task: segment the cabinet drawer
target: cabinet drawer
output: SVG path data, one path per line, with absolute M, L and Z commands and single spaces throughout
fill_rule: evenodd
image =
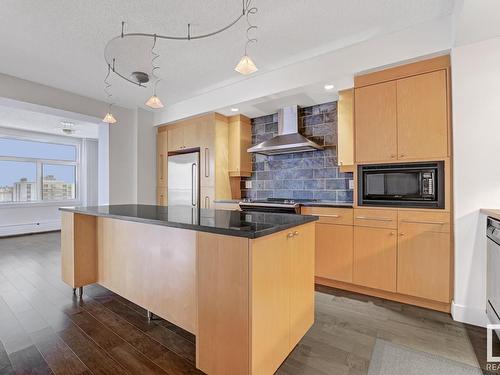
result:
M 323 223 L 353 225 L 353 209 L 349 208 L 341 208 L 319 207 L 304 207 L 300 210 L 303 215 L 312 215 L 319 216 L 319 221 L 317 222 Z
M 371 227 L 382 228 L 386 228 L 397 229 L 397 211 L 393 210 L 370 209 L 366 209 L 354 209 L 354 225 L 357 226 Z
M 408 229 L 418 226 L 424 231 L 433 232 L 440 232 L 449 233 L 451 225 L 451 216 L 449 212 L 421 211 L 400 211 L 398 217 L 399 226 L 398 227 L 400 232 L 404 233 Z

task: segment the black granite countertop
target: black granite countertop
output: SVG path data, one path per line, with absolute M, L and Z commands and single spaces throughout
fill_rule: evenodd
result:
M 124 220 L 194 230 L 247 238 L 257 238 L 314 221 L 319 218 L 315 216 L 306 216 L 290 214 L 252 212 L 242 212 L 234 210 L 199 209 L 186 206 L 172 206 L 138 205 L 125 205 L 93 206 L 83 207 L 61 207 L 59 210 L 95 216 L 109 217 Z

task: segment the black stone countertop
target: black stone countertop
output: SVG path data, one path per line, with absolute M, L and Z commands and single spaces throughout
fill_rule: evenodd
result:
M 131 204 L 129 205 L 120 205 L 77 207 L 61 207 L 59 210 L 95 216 L 108 217 L 137 222 L 208 232 L 225 235 L 250 238 L 256 238 L 311 222 L 316 221 L 319 217 L 290 214 L 251 212 L 242 212 L 234 210 L 199 209 L 186 206 L 171 206 L 139 205 Z

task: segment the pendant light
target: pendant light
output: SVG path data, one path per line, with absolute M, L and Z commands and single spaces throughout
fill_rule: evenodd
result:
M 102 122 L 109 124 L 113 124 L 117 122 L 116 118 L 113 116 L 111 108 L 112 108 L 113 103 L 110 103 L 109 106 L 108 110 L 106 114 L 102 120 Z M 105 86 L 104 90 L 108 98 L 109 102 L 112 96 L 112 95 L 110 91 L 111 86 L 112 86 L 108 79 L 111 71 L 111 67 L 108 63 L 108 71 L 106 76 L 104 80 Z M 115 58 L 114 60 L 113 58 L 113 70 L 114 68 Z
M 246 16 L 248 27 L 246 33 L 247 41 L 245 45 L 245 51 L 244 55 L 234 69 L 237 72 L 243 75 L 248 75 L 256 72 L 258 69 L 256 65 L 253 61 L 248 55 L 247 50 L 249 44 L 257 42 L 257 38 L 250 38 L 250 32 L 258 27 L 254 25 L 250 22 L 249 16 L 257 13 L 257 8 L 251 6 L 251 1 L 247 1 L 247 6 L 244 13 Z
M 234 70 L 243 75 L 248 75 L 258 71 L 258 68 L 249 56 L 245 54 L 235 68 L 236 69 Z
M 155 52 L 154 48 L 155 48 L 158 35 L 154 34 L 154 39 L 153 44 L 151 50 L 152 60 L 151 58 L 152 74 L 151 72 L 152 77 L 156 78 L 154 85 L 153 95 L 145 102 L 145 105 L 153 109 L 159 109 L 165 107 L 161 101 L 156 94 L 156 89 L 160 79 L 155 73 L 159 68 L 155 61 L 160 57 L 159 53 Z

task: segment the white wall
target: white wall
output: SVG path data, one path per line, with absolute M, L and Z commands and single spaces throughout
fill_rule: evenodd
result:
M 486 292 L 486 262 L 485 217 L 479 214 L 480 208 L 500 208 L 500 169 L 498 165 L 500 145 L 500 37 L 454 48 L 452 52 L 452 87 L 453 109 L 454 169 L 455 247 L 455 293 L 453 309 L 453 315 L 456 320 L 483 326 L 486 322 L 485 310 Z
M 137 164 L 137 202 L 141 204 L 156 204 L 156 128 L 152 128 L 153 120 L 153 113 L 142 109 L 138 109 L 137 114 L 137 153 L 138 157 Z

